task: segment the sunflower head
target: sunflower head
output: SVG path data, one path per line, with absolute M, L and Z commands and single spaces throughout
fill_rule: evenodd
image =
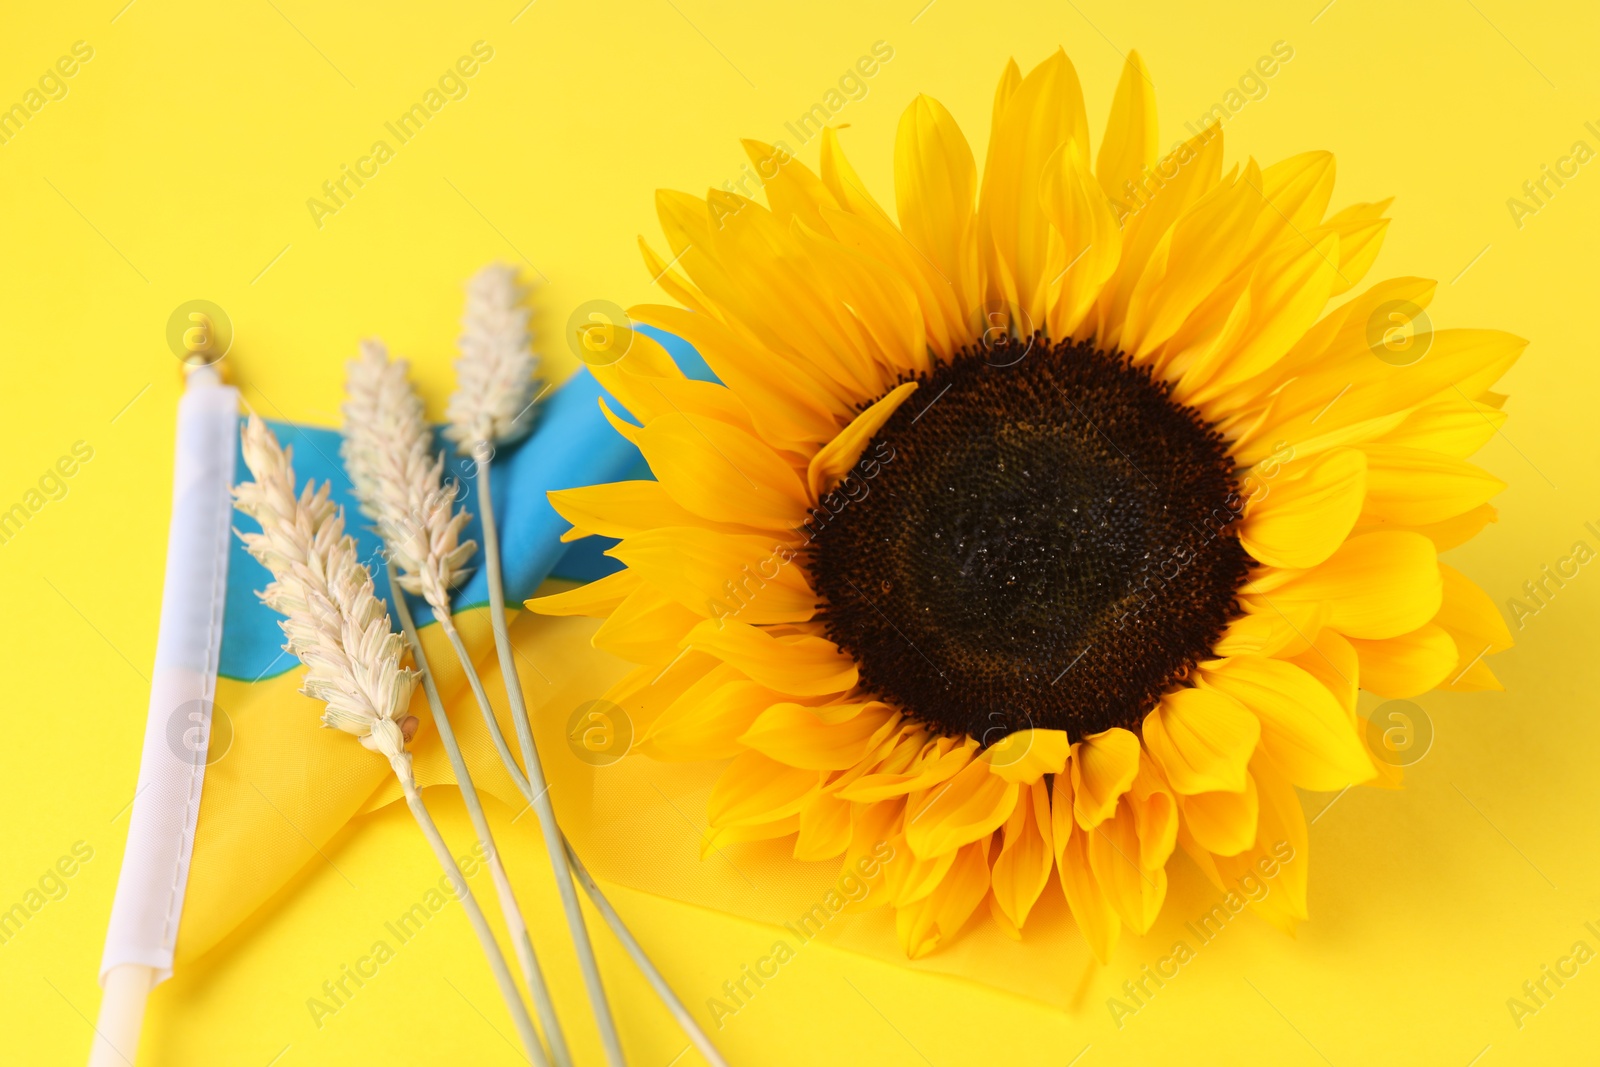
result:
M 633 317 L 692 342 L 720 381 L 692 382 L 644 335 L 621 362 L 594 370 L 621 409 L 605 413 L 647 459 L 656 478 L 551 493 L 576 535 L 612 536 L 623 570 L 583 588 L 530 602 L 540 612 L 604 616 L 593 643 L 639 666 L 608 695 L 642 725 L 642 748 L 659 759 L 728 760 L 710 800 L 710 845 L 789 837 L 797 860 L 837 859 L 873 880 L 868 903 L 892 906 L 904 950 L 918 957 L 951 938 L 979 910 L 1015 938 L 1054 876 L 1091 949 L 1105 960 L 1122 926 L 1147 931 L 1164 901 L 1167 863 L 1179 845 L 1219 887 L 1270 866 L 1280 886 L 1254 906 L 1285 929 L 1305 917 L 1306 827 L 1295 790 L 1397 783 L 1399 773 L 1370 745 L 1356 699 L 1499 687 L 1483 658 L 1511 644 L 1498 612 L 1481 590 L 1437 558 L 1491 521 L 1499 481 L 1466 461 L 1504 422 L 1494 385 L 1525 345 L 1497 331 L 1421 329 L 1433 282 L 1399 277 L 1357 289 L 1382 244 L 1387 200 L 1329 211 L 1335 166 L 1326 152 L 1225 166 L 1220 126 L 1159 151 L 1154 102 L 1142 60 L 1130 54 L 1098 150 L 1093 152 L 1076 72 L 1059 50 L 1024 77 L 1013 61 L 999 81 L 983 172 L 950 112 L 926 96 L 908 106 L 897 130 L 893 214 L 874 199 L 826 129 L 818 174 L 781 145 L 745 144 L 764 181 L 765 205 L 729 192 L 658 194 L 670 259 L 641 242 L 648 269 L 678 306 L 634 307 Z

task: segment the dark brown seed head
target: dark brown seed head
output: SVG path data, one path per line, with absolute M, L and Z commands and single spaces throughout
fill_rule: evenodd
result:
M 828 501 L 843 504 L 813 522 L 807 562 L 829 636 L 859 662 L 862 687 L 942 732 L 992 741 L 1029 726 L 1066 730 L 1073 740 L 1115 726 L 1131 728 L 1209 652 L 1238 608 L 1234 597 L 1253 563 L 1231 528 L 1241 506 L 1225 441 L 1197 412 L 1170 399 L 1168 386 L 1117 353 L 1039 338 L 967 350 L 929 375 L 866 448 L 875 463 L 858 468 Z

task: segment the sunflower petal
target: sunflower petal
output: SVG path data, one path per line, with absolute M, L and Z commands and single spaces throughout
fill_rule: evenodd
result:
M 706 315 L 660 305 L 638 305 L 628 310 L 635 320 L 669 331 L 689 342 L 730 390 L 748 401 L 752 417 L 766 438 L 778 444 L 820 444 L 832 438 L 847 406 L 834 401 L 813 374 L 782 357 L 768 351 Z
M 1370 444 L 1363 449 L 1367 456 L 1367 496 L 1362 515 L 1363 523 L 1391 523 L 1404 526 L 1429 525 L 1469 511 L 1485 503 L 1505 488 L 1506 484 L 1469 462 L 1434 452 L 1402 446 Z
M 1359 656 L 1361 687 L 1380 697 L 1390 699 L 1413 697 L 1429 691 L 1447 680 L 1455 671 L 1460 655 L 1456 643 L 1442 627 L 1430 623 L 1410 633 L 1378 641 L 1349 640 Z
M 1202 848 L 1217 856 L 1234 856 L 1253 846 L 1256 842 L 1259 805 L 1258 789 L 1253 776 L 1247 775 L 1247 788 L 1241 792 L 1210 792 L 1178 797 L 1186 830 Z
M 1013 732 L 986 749 L 980 758 L 989 764 L 994 774 L 1014 783 L 1033 784 L 1048 774 L 1058 774 L 1064 771 L 1071 749 L 1066 731 L 1033 728 Z
M 715 419 L 674 413 L 653 420 L 638 433 L 637 444 L 666 493 L 683 508 L 710 520 L 787 531 L 803 522 L 808 501 L 805 489 L 792 468 L 764 443 L 744 431 Z
M 1137 50 L 1129 50 L 1116 90 L 1095 167 L 1096 177 L 1106 197 L 1120 204 L 1124 214 L 1132 210 L 1130 191 L 1135 191 L 1147 171 L 1156 163 L 1158 152 L 1158 120 L 1153 84 L 1144 63 Z
M 1314 642 L 1298 654 L 1285 658 L 1316 678 L 1339 702 L 1349 717 L 1354 721 L 1358 696 L 1360 676 L 1359 658 L 1349 640 L 1334 630 L 1324 629 L 1317 636 Z
M 571 590 L 535 597 L 524 602 L 526 608 L 540 614 L 556 616 L 567 615 L 603 617 L 613 610 L 641 585 L 641 577 L 626 570 L 621 570 Z
M 639 749 L 653 758 L 665 761 L 690 761 L 724 759 L 737 755 L 746 748 L 739 739 L 767 708 L 783 700 L 783 696 L 753 682 L 736 678 L 730 668 L 719 665 L 715 670 L 695 682 L 672 702 L 640 735 Z
M 1506 413 L 1487 404 L 1466 399 L 1453 393 L 1412 410 L 1400 424 L 1376 440 L 1374 444 L 1404 446 L 1442 454 L 1463 460 L 1487 444 L 1508 418 Z
M 1326 560 L 1346 538 L 1361 512 L 1366 485 L 1366 463 L 1364 454 L 1358 449 L 1338 449 L 1313 458 L 1301 474 L 1268 487 L 1267 494 L 1248 507 L 1239 531 L 1241 542 L 1255 559 L 1269 565 L 1288 568 L 1308 568 Z
M 993 860 L 991 871 L 992 901 L 1008 924 L 1002 927 L 1015 939 L 1048 881 L 1054 858 L 1051 836 L 1051 817 L 1048 785 L 1041 778 L 1029 786 L 1005 824 L 1000 850 Z
M 596 534 L 613 538 L 620 538 L 656 527 L 701 525 L 703 520 L 672 500 L 658 482 L 652 479 L 604 483 L 583 487 L 551 491 L 548 495 L 552 507 L 582 535 Z
M 756 534 L 729 534 L 694 526 L 668 526 L 628 535 L 606 552 L 700 618 L 735 620 L 755 625 L 806 622 L 815 614 L 816 598 L 793 547 L 773 537 Z
M 1114 728 L 1089 736 L 1073 746 L 1069 762 L 1074 796 L 1074 812 L 1080 826 L 1090 830 L 1111 815 L 1119 798 L 1131 785 L 1139 769 L 1140 749 L 1138 737 L 1130 731 L 1120 728 Z
M 1054 777 L 1051 808 L 1052 841 L 1060 884 L 1075 921 L 1095 956 L 1102 964 L 1108 962 L 1120 932 L 1121 920 L 1105 896 L 1092 870 L 1088 849 L 1088 831 L 1081 828 L 1074 816 L 1075 804 L 1072 785 L 1067 775 Z
M 800 811 L 798 833 L 793 853 L 795 859 L 802 861 L 814 861 L 828 859 L 845 852 L 851 841 L 853 805 L 824 790 L 810 800 Z
M 660 663 L 675 656 L 681 636 L 704 617 L 690 611 L 652 585 L 642 585 L 612 611 L 591 639 L 593 647 L 634 663 Z
M 739 739 L 745 745 L 787 766 L 816 770 L 844 770 L 858 764 L 878 740 L 899 721 L 899 714 L 887 705 L 875 701 L 858 704 L 832 705 L 814 708 L 792 703 L 777 703 L 764 710 Z
M 1350 718 L 1341 703 L 1313 675 L 1286 661 L 1243 655 L 1199 668 L 1199 684 L 1228 695 L 1255 715 L 1261 724 L 1261 746 L 1297 786 L 1315 790 L 1335 790 L 1370 778 L 1373 772 Z
M 1043 212 L 1059 237 L 1061 264 L 1053 262 L 1046 278 L 1046 312 L 1044 321 L 1052 338 L 1073 337 L 1085 323 L 1109 278 L 1115 273 L 1122 247 L 1122 233 L 1110 204 L 1100 186 L 1095 181 L 1074 142 L 1063 143 L 1045 163 L 1040 193 Z
M 1148 931 L 1163 903 L 1167 888 L 1167 875 L 1164 865 L 1148 871 L 1139 862 L 1140 844 L 1134 815 L 1125 799 L 1117 803 L 1114 814 L 1089 831 L 1088 852 L 1092 874 L 1104 892 L 1106 899 L 1125 924 L 1136 933 L 1142 934 Z
M 1143 725 L 1144 742 L 1176 793 L 1190 794 L 1222 790 L 1236 792 L 1246 789 L 1246 767 L 1261 735 L 1260 721 L 1232 698 L 1211 689 L 1183 688 L 1163 696 L 1157 708 L 1146 716 Z
M 1060 48 L 1021 80 L 991 131 L 991 142 L 980 193 L 979 225 L 989 281 L 987 296 L 993 306 L 1019 307 L 1035 327 L 1044 324 L 1044 298 L 1047 285 L 1050 226 L 1037 196 L 1047 162 L 1061 144 L 1073 141 L 1086 160 L 1090 142 L 1081 89 L 1074 67 Z M 1014 292 L 998 283 L 1002 277 L 1010 277 Z
M 930 790 L 919 800 L 913 800 L 908 806 L 905 833 L 908 846 L 919 859 L 938 856 L 991 834 L 1004 824 L 1018 801 L 1020 787 L 992 773 L 987 761 L 973 760 L 946 783 Z
M 1235 457 L 1243 464 L 1254 463 L 1281 447 L 1277 442 L 1293 443 L 1301 455 L 1310 455 L 1319 439 L 1334 439 L 1337 431 L 1350 429 L 1383 416 L 1400 414 L 1458 385 L 1466 395 L 1473 395 L 1468 386 L 1486 388 L 1507 371 L 1526 347 L 1526 340 L 1494 330 L 1443 330 L 1421 335 L 1429 339 L 1424 357 L 1398 367 L 1376 357 L 1367 336 L 1367 322 L 1356 322 L 1356 329 L 1340 347 L 1327 351 L 1315 369 L 1287 383 L 1274 399 L 1271 414 L 1235 446 Z M 1378 424 L 1376 435 L 1393 430 L 1393 425 Z
M 958 932 L 985 898 L 989 888 L 989 841 L 985 839 L 968 845 L 955 854 L 955 859 L 935 889 L 919 901 L 897 911 L 896 924 L 899 940 L 908 958 L 917 959 L 927 955 Z
M 848 475 L 859 459 L 866 446 L 899 407 L 918 387 L 917 381 L 907 381 L 898 386 L 858 415 L 851 423 L 813 456 L 808 467 L 807 482 L 813 499 L 818 499 Z
M 1431 620 L 1438 610 L 1443 590 L 1434 545 L 1424 537 L 1410 531 L 1368 533 L 1346 541 L 1328 560 L 1289 579 L 1270 594 L 1273 599 L 1283 601 L 1317 600 L 1328 605 L 1329 625 L 1348 636 L 1372 640 L 1396 636 L 1414 630 Z
M 707 809 L 710 826 L 721 827 L 767 823 L 798 814 L 808 798 L 820 787 L 819 772 L 787 767 L 757 752 L 745 752 L 734 758 L 713 786 Z
M 978 254 L 975 203 L 978 179 L 972 150 L 954 119 L 941 103 L 922 94 L 902 114 L 897 135 L 894 167 L 897 211 L 901 230 L 907 240 L 932 263 L 957 294 L 963 308 L 975 305 L 978 270 Z
M 681 642 L 682 647 L 703 651 L 733 666 L 755 681 L 779 692 L 797 696 L 820 696 L 847 691 L 857 683 L 858 673 L 854 662 L 832 642 L 820 637 L 805 635 L 772 636 L 763 629 L 741 622 L 708 619 L 696 626 Z
M 1456 645 L 1458 661 L 1457 668 L 1437 688 L 1453 691 L 1499 690 L 1504 688 L 1484 661 L 1485 656 L 1513 647 L 1513 638 L 1498 608 L 1482 589 L 1455 569 L 1441 564 L 1444 592 L 1440 611 L 1433 621 L 1448 633 Z M 1573 545 L 1574 555 L 1557 561 L 1556 567 L 1576 556 L 1580 562 L 1594 555 L 1584 542 Z
M 977 744 L 969 740 L 958 741 L 953 738 L 940 738 L 924 744 L 916 757 L 905 769 L 887 770 L 864 775 L 840 790 L 840 796 L 859 803 L 884 801 L 931 788 L 953 777 L 972 761 Z

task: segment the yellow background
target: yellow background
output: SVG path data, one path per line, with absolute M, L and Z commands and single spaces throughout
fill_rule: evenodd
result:
M 1594 320 L 1600 163 L 1591 162 L 1519 229 L 1505 202 L 1580 139 L 1600 150 L 1600 74 L 1592 61 L 1600 26 L 1593 4 L 1471 0 L 1132 5 L 1106 0 L 1029 4 L 960 0 L 775 5 L 704 0 L 402 4 L 102 2 L 12 6 L 0 42 L 0 106 L 19 99 L 79 39 L 95 54 L 0 152 L 5 237 L 0 266 L 0 509 L 18 501 L 77 440 L 95 455 L 0 553 L 4 695 L 0 908 L 9 907 L 80 840 L 94 855 L 0 952 L 0 1061 L 33 1064 L 81 1063 L 100 996 L 95 979 L 136 773 L 164 559 L 177 368 L 163 338 L 168 313 L 193 297 L 217 301 L 238 329 L 230 366 L 248 401 L 269 417 L 333 423 L 343 363 L 360 336 L 377 333 L 414 360 L 435 417 L 448 389 L 462 278 L 494 257 L 546 276 L 537 321 L 551 365 L 572 367 L 558 333 L 580 302 L 653 299 L 633 239 L 655 233 L 651 189 L 720 186 L 743 162 L 735 137 L 776 138 L 879 39 L 895 54 L 837 119 L 858 170 L 888 201 L 892 136 L 899 112 L 917 91 L 940 97 L 982 149 L 994 83 L 1008 54 L 1028 68 L 1061 43 L 1076 62 L 1098 130 L 1126 49 L 1139 48 L 1153 72 L 1167 144 L 1281 39 L 1295 55 L 1226 126 L 1230 159 L 1329 148 L 1340 158 L 1335 204 L 1398 195 L 1378 273 L 1438 277 L 1435 323 L 1503 327 L 1534 341 L 1505 383 L 1512 419 L 1480 460 L 1508 483 L 1500 523 L 1449 558 L 1503 604 L 1600 521 Z M 1105 1000 L 1166 950 L 1198 904 L 1172 907 L 1147 939 L 1129 938 L 1069 1003 L 1038 1003 L 822 947 L 808 948 L 716 1036 L 733 1064 L 1211 1063 L 1496 1065 L 1586 1062 L 1600 1033 L 1600 962 L 1590 962 L 1519 1029 L 1505 1003 L 1600 922 L 1600 740 L 1590 688 L 1600 578 L 1590 565 L 1517 632 L 1518 646 L 1494 661 L 1508 693 L 1424 697 L 1437 737 L 1402 791 L 1312 797 L 1311 920 L 1292 941 L 1252 917 L 1235 922 L 1119 1030 Z M 517 1063 L 509 1029 L 458 908 L 443 916 L 318 1031 L 304 1003 L 438 878 L 405 813 L 392 808 L 353 827 L 223 948 L 155 992 L 142 1054 L 159 1064 Z M 772 944 L 771 929 L 619 888 L 615 901 L 694 1009 Z M 494 47 L 494 59 L 336 215 L 315 226 L 304 201 L 359 156 L 478 39 Z M 598 939 L 633 1063 L 697 1062 L 636 975 L 603 934 Z M 525 887 L 579 1054 L 595 1060 L 548 878 Z M 512 871 L 541 869 L 533 827 L 493 812 Z M 460 807 L 436 794 L 449 837 L 467 839 Z

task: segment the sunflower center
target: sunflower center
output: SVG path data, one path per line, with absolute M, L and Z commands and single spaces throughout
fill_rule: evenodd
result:
M 1034 340 L 968 349 L 927 377 L 866 447 L 867 458 L 825 503 L 812 529 L 809 565 L 827 633 L 859 663 L 861 686 L 930 726 L 990 743 L 1019 728 L 1065 729 L 1073 740 L 1116 726 L 1135 728 L 1162 693 L 1204 658 L 1238 609 L 1234 597 L 1252 562 L 1230 527 L 1241 507 L 1225 442 L 1195 411 L 1170 399 L 1168 387 L 1122 357 L 1082 344 Z

